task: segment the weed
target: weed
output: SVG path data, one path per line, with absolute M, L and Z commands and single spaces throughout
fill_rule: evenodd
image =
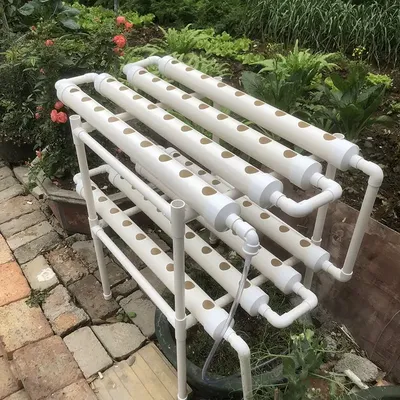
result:
M 40 307 L 46 300 L 46 299 L 49 295 L 50 290 L 49 289 L 43 290 L 38 290 L 32 289 L 29 297 L 26 301 L 26 304 L 30 307 Z
M 348 393 L 348 389 L 334 377 L 318 373 L 323 362 L 325 353 L 324 344 L 320 338 L 315 335 L 314 331 L 307 329 L 301 333 L 290 336 L 287 354 L 274 354 L 264 348 L 255 353 L 256 363 L 264 362 L 269 359 L 276 358 L 282 361 L 285 382 L 277 385 L 270 385 L 260 386 L 255 388 L 255 400 L 280 399 L 290 400 L 319 399 L 324 398 L 321 393 L 321 389 L 312 387 L 313 380 L 318 380 L 323 382 L 329 393 L 329 399 L 341 399 L 344 393 Z
M 116 316 L 117 321 L 122 322 L 128 323 L 138 315 L 134 312 L 129 312 L 127 313 L 123 310 L 119 310 Z

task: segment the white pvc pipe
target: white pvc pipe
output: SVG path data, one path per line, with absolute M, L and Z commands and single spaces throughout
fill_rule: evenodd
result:
M 259 313 L 265 317 L 274 327 L 281 328 L 285 328 L 292 324 L 297 319 L 313 309 L 317 306 L 318 300 L 314 293 L 307 289 L 298 281 L 293 287 L 293 291 L 300 296 L 303 300 L 300 304 L 284 314 L 280 315 L 273 311 L 268 305 L 264 304 L 260 306 Z
M 230 263 L 217 252 L 213 249 L 199 236 L 191 229 L 185 226 L 185 250 L 190 257 L 196 262 L 220 285 L 232 296 L 235 296 L 241 277 L 241 273 Z M 156 207 L 148 201 L 137 191 L 133 189 L 127 184 L 125 180 L 121 180 L 119 175 L 110 170 L 109 178 L 111 183 L 120 190 L 133 202 L 168 235 L 173 237 L 171 225 L 167 219 L 157 211 Z M 243 309 L 251 315 L 256 316 L 261 303 L 268 303 L 269 297 L 266 293 L 256 286 L 252 285 L 251 282 L 247 282 L 246 288 L 243 293 L 240 303 Z M 239 247 L 243 247 L 243 242 L 241 242 Z
M 144 73 L 142 68 L 131 68 L 129 70 L 128 80 L 133 86 L 143 90 L 174 109 L 197 124 L 203 127 L 217 137 L 222 139 L 239 149 L 250 155 L 255 159 L 286 177 L 293 183 L 301 188 L 306 189 L 310 187 L 310 179 L 313 174 L 322 170 L 321 165 L 317 162 L 299 154 L 233 118 L 223 113 L 216 107 L 212 107 L 177 88 L 173 90 L 168 90 L 171 84 L 148 72 Z
M 264 207 L 268 207 L 272 204 L 280 208 L 286 213 L 295 217 L 302 217 L 310 213 L 321 205 L 338 199 L 342 193 L 341 187 L 335 182 L 326 180 L 320 173 L 321 165 L 307 157 L 301 156 L 278 143 L 272 144 L 271 140 L 255 131 L 202 102 L 153 75 L 143 68 L 137 66 L 130 68 L 129 81 L 156 97 L 166 99 L 176 109 L 180 111 L 189 109 L 189 114 L 197 116 L 196 122 L 214 132 L 219 127 L 218 133 L 224 132 L 223 138 L 241 148 L 246 147 L 246 151 L 253 156 L 255 149 L 259 149 L 259 158 L 267 165 L 276 169 L 300 187 L 307 188 L 313 185 L 323 189 L 323 193 L 317 195 L 298 204 L 284 195 L 276 186 L 276 181 L 267 181 L 264 176 L 264 184 L 259 176 L 255 175 L 256 181 L 250 184 L 259 186 L 263 190 L 264 202 L 260 201 L 261 200 L 259 191 L 250 190 L 251 186 L 246 187 L 242 177 L 235 166 L 239 166 L 236 157 L 231 153 L 224 151 L 218 150 L 215 143 L 204 137 L 198 141 L 196 135 L 197 131 L 191 130 L 189 135 L 180 135 L 178 138 L 172 134 L 168 134 L 168 127 L 179 120 L 173 119 L 170 124 L 157 130 L 156 122 L 149 115 L 146 120 L 145 111 L 138 109 L 136 116 L 171 142 L 175 143 L 188 154 L 217 173 L 244 193 L 248 194 L 252 200 Z M 129 102 L 120 95 L 116 95 L 109 87 L 105 88 L 101 86 L 108 75 L 103 73 L 96 80 L 96 89 L 121 106 L 133 113 L 136 108 L 131 102 L 131 94 L 136 92 L 130 91 L 123 85 L 118 87 L 124 89 L 124 96 L 129 96 Z M 217 152 L 214 156 L 218 158 L 219 154 L 230 155 L 231 159 L 222 161 L 229 163 L 228 170 L 216 168 L 210 156 L 214 147 Z M 199 147 L 202 139 L 208 144 L 206 152 L 196 150 L 196 143 Z M 116 91 L 119 84 L 114 81 L 110 83 Z M 272 199 L 268 199 L 272 192 L 273 188 L 277 188 Z M 181 129 L 191 129 L 184 123 Z M 249 171 L 258 172 L 252 166 Z M 191 142 L 185 145 L 185 140 Z M 264 143 L 270 144 L 265 148 Z M 248 175 L 245 181 L 249 181 Z M 170 96 L 174 96 L 172 101 Z M 266 184 L 267 188 L 263 189 Z
M 377 165 L 364 159 L 356 154 L 350 161 L 351 166 L 360 170 L 369 176 L 368 184 L 353 233 L 342 269 L 338 268 L 328 261 L 325 261 L 322 268 L 341 282 L 345 282 L 351 279 L 355 263 L 364 237 L 378 192 L 383 180 L 383 170 Z
M 262 232 L 290 253 L 303 262 L 307 267 L 317 271 L 321 269 L 324 262 L 330 258 L 329 253 L 320 247 L 314 245 L 311 241 L 287 224 L 278 218 L 272 213 L 261 208 L 257 205 L 251 202 L 245 197 L 236 200 L 241 207 L 241 213 L 246 220 L 250 223 L 258 230 Z
M 252 265 L 267 278 L 274 283 L 275 286 L 285 294 L 291 293 L 294 284 L 301 281 L 301 274 L 291 267 L 285 264 L 266 249 L 260 246 L 259 252 L 252 260 Z M 229 231 L 225 232 L 218 232 L 209 225 L 201 216 L 196 219 L 204 226 L 211 231 L 225 243 L 234 250 L 242 257 L 245 257 L 242 247 L 242 242 L 240 238 Z
M 73 140 L 75 145 L 77 157 L 81 175 L 83 188 L 85 194 L 89 225 L 91 227 L 98 225 L 98 220 L 93 197 L 89 170 L 84 143 L 77 137 L 73 135 Z M 96 236 L 92 235 L 94 247 L 102 285 L 103 292 L 103 296 L 106 300 L 110 300 L 112 296 L 103 249 L 100 241 Z M 71 130 L 78 129 L 81 124 L 81 118 L 77 115 L 71 115 L 70 120 Z
M 322 241 L 322 235 L 329 206 L 330 205 L 326 204 L 318 209 L 313 232 L 311 239 L 312 243 L 317 246 L 320 246 Z M 304 284 L 306 288 L 311 289 L 312 283 L 314 272 L 311 268 L 306 268 L 304 279 Z M 326 170 L 325 177 L 334 181 L 336 173 L 336 168 L 332 165 L 328 163 Z
M 229 327 L 224 336 L 225 340 L 230 343 L 232 347 L 238 354 L 240 365 L 242 382 L 243 396 L 243 400 L 252 400 L 253 398 L 252 382 L 251 367 L 251 359 L 250 350 L 246 342 L 239 336 Z
M 108 74 L 100 74 L 95 81 L 95 87 L 98 92 L 126 110 L 167 140 L 176 145 L 183 151 L 188 154 L 232 184 L 258 204 L 265 206 L 271 205 L 270 200 L 272 193 L 283 190 L 283 186 L 280 181 L 259 170 L 194 129 L 126 86 Z M 166 90 L 179 90 L 170 84 Z M 146 167 L 145 163 L 139 162 L 142 166 Z M 148 73 L 143 68 L 140 72 Z M 204 103 L 204 107 L 210 107 Z
M 174 284 L 174 269 L 173 260 L 164 252 L 120 209 L 110 199 L 105 196 L 103 192 L 92 183 L 93 188 L 92 192 L 95 199 L 95 203 L 96 211 L 130 248 L 134 250 L 137 255 L 159 278 L 172 293 L 175 293 Z M 189 276 L 185 275 L 186 301 L 186 307 L 199 321 L 204 327 L 208 334 L 213 337 L 221 330 L 228 315 L 225 310 L 216 307 L 212 300 Z M 76 190 L 84 198 L 82 186 L 78 183 Z
M 92 228 L 92 232 L 97 236 L 110 251 L 114 255 L 124 268 L 138 284 L 144 292 L 154 303 L 166 317 L 169 322 L 172 326 L 175 326 L 175 312 L 158 292 L 154 288 L 140 272 L 131 262 L 114 242 L 109 237 L 100 226 Z
M 254 280 L 257 285 L 253 285 L 253 281 L 247 282 L 247 287 L 244 291 L 240 302 L 243 309 L 251 315 L 261 314 L 273 325 L 279 327 L 284 323 L 287 327 L 296 319 L 316 306 L 317 300 L 314 294 L 303 287 L 300 282 L 301 276 L 289 266 L 284 265 L 277 259 L 271 258 L 271 266 L 268 270 L 268 252 L 262 247 L 258 256 L 253 257 L 252 264 L 263 272 L 267 271 L 267 276 L 282 290 L 286 293 L 294 292 L 300 296 L 305 304 L 300 305 L 286 315 L 280 316 L 267 306 L 269 296 L 256 286 L 263 283 L 265 279 L 261 276 Z M 230 303 L 235 295 L 240 277 L 240 273 L 229 263 L 209 246 L 197 235 L 190 228 L 186 227 L 186 234 L 185 249 L 190 256 L 229 293 L 219 299 L 216 304 L 223 307 Z M 150 202 L 144 200 L 143 196 L 137 191 L 131 189 L 115 172 L 110 171 L 109 179 L 111 183 L 127 195 L 151 219 L 168 235 L 172 236 L 171 226 L 168 220 L 160 214 Z M 230 247 L 239 250 L 239 254 L 244 255 L 240 239 L 235 244 L 229 242 Z M 185 327 L 189 328 L 196 323 L 195 317 L 190 316 Z M 228 232 L 218 234 L 223 239 L 229 237 L 235 241 L 234 236 Z M 296 261 L 292 258 L 287 261 L 293 263 Z
M 213 175 L 202 168 L 188 159 L 175 149 L 171 147 L 165 149 L 166 153 L 173 157 L 188 169 L 194 173 L 200 176 L 202 179 L 222 193 L 227 194 L 227 191 L 233 189 L 233 186 L 228 183 L 220 178 Z
M 185 251 L 184 247 L 185 227 L 185 203 L 181 200 L 173 200 L 171 203 L 171 227 L 173 243 L 174 277 L 175 305 L 175 333 L 177 353 L 177 366 L 178 388 L 178 399 L 183 400 L 187 399 L 186 360 L 186 323 L 185 300 Z
M 320 157 L 341 170 L 347 170 L 350 166 L 350 159 L 359 152 L 358 146 L 346 140 L 338 140 L 332 135 L 318 128 L 296 118 L 232 87 L 202 73 L 171 57 L 167 56 L 158 61 L 158 66 L 161 73 L 167 77 L 174 80 L 237 113 L 298 146 Z
M 114 157 L 102 146 L 86 132 L 82 129 L 73 129 L 74 136 L 80 139 L 88 146 L 101 158 L 114 169 L 145 196 L 155 204 L 161 211 L 165 215 L 170 219 L 170 207 L 168 203 L 129 169 Z
M 226 229 L 226 220 L 229 215 L 238 213 L 238 208 L 234 201 L 219 193 L 213 188 L 208 185 L 200 178 L 183 168 L 181 164 L 164 153 L 161 149 L 124 122 L 120 120 L 81 90 L 76 85 L 70 84 L 61 85 L 57 82 L 57 93 L 60 100 L 65 104 L 74 109 L 78 109 L 81 116 L 133 159 L 137 162 L 156 173 L 158 178 L 167 183 L 170 188 L 179 196 L 185 199 L 188 205 L 204 216 L 216 227 L 221 230 Z M 115 158 L 113 157 L 111 163 L 107 161 L 110 165 L 115 164 Z
M 136 206 L 135 206 L 128 209 L 124 210 L 125 214 L 130 217 L 135 215 L 141 212 L 141 210 Z M 105 228 L 108 226 L 106 222 L 104 220 L 100 220 L 99 222 L 99 226 L 104 229 Z

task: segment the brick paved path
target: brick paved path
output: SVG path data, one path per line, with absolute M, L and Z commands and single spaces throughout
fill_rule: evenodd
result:
M 26 192 L 23 185 L 15 178 L 12 170 L 0 161 L 0 400 L 96 400 L 96 391 L 92 382 L 100 371 L 104 371 L 117 361 L 126 359 L 145 344 L 154 334 L 154 305 L 146 299 L 136 284 L 109 255 L 107 262 L 114 298 L 107 302 L 103 298 L 92 242 L 82 235 L 67 236 L 48 215 L 45 204 Z M 146 268 L 143 273 L 160 290 L 164 289 L 162 283 Z M 125 248 L 125 252 L 138 267 L 144 267 L 133 252 Z M 170 247 L 158 238 L 153 238 L 168 252 Z M 19 167 L 16 176 L 21 180 L 23 168 Z

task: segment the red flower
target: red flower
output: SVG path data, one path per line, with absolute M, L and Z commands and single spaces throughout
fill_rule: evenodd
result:
M 124 55 L 124 51 L 120 48 L 116 47 L 112 50 L 119 56 L 123 56 Z
M 50 39 L 49 39 L 45 41 L 45 46 L 49 47 L 54 45 L 54 41 Z
M 40 113 L 35 113 L 35 119 L 39 119 L 41 117 Z
M 53 109 L 51 112 L 51 114 L 50 114 L 52 122 L 57 122 L 57 114 L 58 114 L 57 110 Z
M 60 123 L 66 123 L 68 119 L 67 114 L 64 112 L 59 112 L 57 115 L 57 122 Z
M 55 109 L 58 110 L 59 110 L 64 107 L 64 105 L 61 101 L 57 101 L 54 106 Z
M 36 150 L 36 154 L 37 158 L 41 159 L 42 158 L 42 154 L 41 150 Z
M 44 110 L 43 106 L 40 105 L 36 107 L 36 111 L 43 111 Z
M 125 24 L 126 22 L 126 18 L 123 16 L 118 16 L 116 19 L 116 23 L 118 26 L 122 24 Z
M 125 22 L 125 30 L 130 31 L 133 27 L 134 25 L 133 24 L 129 22 Z
M 116 45 L 117 47 L 121 48 L 125 47 L 126 43 L 126 37 L 125 39 L 124 35 L 116 35 L 115 37 L 114 35 L 113 41 Z
M 34 31 L 36 31 L 37 30 L 36 26 L 31 26 L 31 30 Z
M 45 71 L 42 67 L 39 71 L 40 73 L 44 75 L 45 73 Z

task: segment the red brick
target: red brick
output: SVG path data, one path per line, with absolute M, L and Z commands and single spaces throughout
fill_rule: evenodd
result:
M 83 378 L 81 372 L 72 355 L 60 337 L 56 336 L 51 337 L 40 341 L 17 350 L 14 354 L 14 359 L 19 376 L 25 389 L 32 400 L 41 400 Z M 77 400 L 83 397 L 76 397 Z M 55 397 L 59 399 L 64 397 Z
M 0 264 L 3 264 L 11 261 L 14 259 L 11 251 L 2 235 L 0 235 Z
M 50 336 L 54 334 L 49 324 L 40 307 L 30 307 L 26 304 L 26 300 L 23 299 L 0 308 L 0 341 L 4 348 L 6 354 L 9 356 L 16 350 L 26 345 Z
M 0 307 L 16 301 L 29 296 L 30 292 L 30 288 L 23 274 L 21 269 L 15 261 L 0 265 Z

